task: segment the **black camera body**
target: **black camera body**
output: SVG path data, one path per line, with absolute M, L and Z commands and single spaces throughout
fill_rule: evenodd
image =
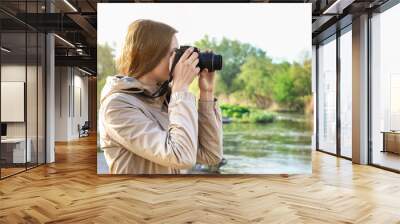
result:
M 202 53 L 198 48 L 194 47 L 194 51 L 192 52 L 195 52 L 199 54 L 199 60 L 198 67 L 202 70 L 205 68 L 207 68 L 209 72 L 212 72 L 216 70 L 221 70 L 222 68 L 222 56 L 220 55 L 215 54 L 211 52 L 206 52 Z M 173 68 L 186 50 L 192 46 L 181 46 L 180 48 L 175 50 L 175 57 L 173 63 Z
M 211 52 L 207 52 L 201 53 L 198 48 L 194 47 L 194 52 L 197 52 L 199 55 L 199 62 L 197 66 L 202 70 L 206 67 L 210 73 L 216 70 L 221 70 L 222 68 L 222 57 L 221 55 L 217 55 Z M 173 79 L 172 74 L 177 63 L 183 54 L 187 49 L 191 47 L 192 46 L 181 46 L 180 48 L 175 50 L 175 55 L 169 75 L 169 80 L 165 81 L 157 91 L 151 95 L 143 94 L 142 95 L 146 97 L 152 98 L 156 98 L 166 94 L 168 92 L 169 86 L 169 85 L 172 80 Z

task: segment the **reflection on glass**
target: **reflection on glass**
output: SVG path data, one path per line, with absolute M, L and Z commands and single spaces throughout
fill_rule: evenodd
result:
M 341 68 L 340 77 L 340 110 L 341 132 L 341 155 L 350 158 L 352 157 L 352 35 L 351 30 L 340 37 L 340 70 Z
M 400 74 L 391 74 L 390 87 L 390 114 L 390 120 L 391 120 L 390 124 L 391 130 L 400 130 L 400 101 L 398 97 L 399 95 L 400 97 Z
M 8 176 L 45 162 L 45 66 L 45 35 L 12 18 L 0 12 L 0 17 L 7 19 L 8 23 L 1 27 L 1 58 L 0 62 L 1 70 L 1 115 L 2 137 L 0 148 L 0 156 L 1 178 Z M 0 1 L 0 7 L 5 8 L 12 12 L 19 13 L 45 13 L 45 0 L 39 1 Z
M 37 88 L 38 92 L 38 97 L 37 99 L 38 103 L 37 108 L 38 106 L 38 112 L 37 110 L 38 116 L 38 133 L 37 137 L 38 141 L 37 145 L 38 149 L 38 153 L 37 160 L 39 165 L 45 163 L 45 69 L 44 71 L 45 65 L 45 56 L 46 58 L 45 49 L 45 35 L 39 32 L 38 37 L 38 68 L 37 66 L 38 71 L 38 75 L 37 80 L 38 84 Z
M 28 32 L 27 35 L 27 60 L 27 93 L 26 97 L 27 109 L 27 141 L 29 145 L 31 153 L 30 154 L 30 160 L 27 164 L 28 168 L 32 167 L 37 165 L 37 112 L 37 73 L 38 75 L 37 64 L 38 60 L 37 53 L 37 41 L 38 41 L 36 32 Z
M 220 168 L 221 174 L 243 174 L 266 173 L 272 174 L 275 173 L 286 173 L 290 174 L 299 173 L 311 173 L 311 143 L 312 121 L 310 117 L 300 114 L 290 114 L 280 113 L 276 122 L 267 125 L 259 124 L 235 124 L 237 123 L 224 124 L 224 157 L 229 162 Z
M 26 136 L 25 103 L 26 75 L 26 34 L 21 32 L 22 33 L 2 33 L 1 38 L 1 43 L 3 48 L 6 47 L 10 51 L 1 51 L 2 56 L 1 61 L 1 122 L 6 130 L 2 138 L 1 143 L 2 178 L 25 170 L 26 162 L 30 162 L 31 157 L 30 142 L 27 145 Z
M 332 153 L 336 153 L 336 42 L 334 38 L 333 40 L 323 45 L 320 45 L 318 49 L 318 120 L 319 118 L 318 127 L 318 145 L 319 149 Z
M 392 8 L 380 14 L 375 15 L 372 19 L 372 50 L 375 54 L 372 54 L 372 78 L 371 82 L 372 88 L 372 112 L 371 116 L 372 124 L 372 163 L 400 171 L 400 107 L 399 103 L 400 89 L 400 64 L 398 60 L 400 56 L 400 43 L 399 45 L 400 34 L 398 31 L 398 21 L 400 21 L 400 5 L 397 5 Z

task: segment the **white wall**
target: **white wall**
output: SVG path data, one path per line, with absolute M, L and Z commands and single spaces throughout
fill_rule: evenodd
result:
M 26 69 L 25 65 L 9 64 L 7 65 L 2 65 L 1 68 L 1 81 L 18 81 L 25 82 L 25 79 Z M 7 137 L 25 137 L 25 122 L 7 122 Z M 1 108 L 1 110 L 7 110 L 7 108 Z
M 30 66 L 25 67 L 25 65 L 9 64 L 5 64 L 1 66 L 1 81 L 8 81 L 15 82 L 13 81 L 22 82 L 26 82 L 25 78 L 26 74 L 26 70 L 30 75 L 34 71 L 36 74 L 36 67 Z M 26 122 L 7 122 L 7 137 L 25 137 L 25 130 Z M 31 104 L 29 103 L 36 99 L 36 89 L 27 89 L 28 91 L 27 95 L 28 99 L 27 100 L 27 104 Z M 27 113 L 28 122 L 34 121 L 36 125 L 36 114 L 31 113 Z M 29 80 L 29 85 L 36 85 L 36 81 Z M 34 125 L 29 122 L 28 129 Z M 36 109 L 36 101 L 34 105 L 26 105 L 29 106 L 34 106 Z M 1 110 L 8 110 L 8 108 L 1 108 Z M 29 134 L 28 132 L 28 137 L 30 137 Z M 27 111 L 30 112 L 32 111 Z
M 71 117 L 70 124 L 71 129 L 69 134 L 73 139 L 79 137 L 78 125 L 82 126 L 86 120 L 88 122 L 88 79 L 86 76 L 82 76 L 83 73 L 75 69 L 74 72 L 73 88 L 70 89 L 74 91 L 73 92 L 71 98 L 73 102 L 71 100 L 71 106 L 74 106 L 71 109 Z
M 26 69 L 25 65 L 9 64 L 7 65 L 2 65 L 1 68 L 1 81 L 16 81 L 23 82 L 27 81 L 25 79 Z M 25 122 L 7 122 L 7 136 L 10 137 L 25 137 Z M 7 110 L 7 108 L 1 108 L 1 110 Z
M 88 119 L 88 78 L 81 72 L 78 69 L 70 67 L 56 67 L 56 80 L 55 84 L 56 88 L 55 95 L 55 125 L 56 129 L 55 136 L 55 141 L 67 141 L 79 138 L 78 125 L 83 125 Z
M 66 141 L 68 138 L 68 116 L 69 118 L 68 109 L 68 102 L 69 98 L 68 93 L 69 84 L 68 67 L 56 67 L 55 70 L 55 141 Z

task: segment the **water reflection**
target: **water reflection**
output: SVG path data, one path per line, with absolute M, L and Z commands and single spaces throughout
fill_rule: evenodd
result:
M 295 114 L 278 114 L 278 118 L 275 122 L 268 124 L 262 124 L 236 123 L 224 124 L 224 157 L 228 162 L 219 168 L 219 173 L 240 174 L 269 174 L 286 173 L 290 174 L 299 173 L 311 173 L 311 155 L 312 117 Z

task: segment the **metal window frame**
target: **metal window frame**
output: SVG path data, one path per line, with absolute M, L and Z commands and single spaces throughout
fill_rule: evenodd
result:
M 316 45 L 316 97 L 316 151 L 322 152 L 331 155 L 348 160 L 352 161 L 352 158 L 342 155 L 341 150 L 341 128 L 340 105 L 341 101 L 340 96 L 341 66 L 340 63 L 341 59 L 340 54 L 340 38 L 346 33 L 351 31 L 352 22 L 348 24 L 341 28 L 337 22 L 336 27 L 336 32 L 330 35 L 319 41 Z M 336 66 L 336 152 L 334 153 L 324 150 L 319 147 L 319 108 L 318 104 L 319 100 L 319 69 L 320 59 L 318 51 L 321 43 L 326 44 L 332 41 L 336 41 L 336 62 L 335 60 Z M 348 19 L 347 17 L 343 19 Z

